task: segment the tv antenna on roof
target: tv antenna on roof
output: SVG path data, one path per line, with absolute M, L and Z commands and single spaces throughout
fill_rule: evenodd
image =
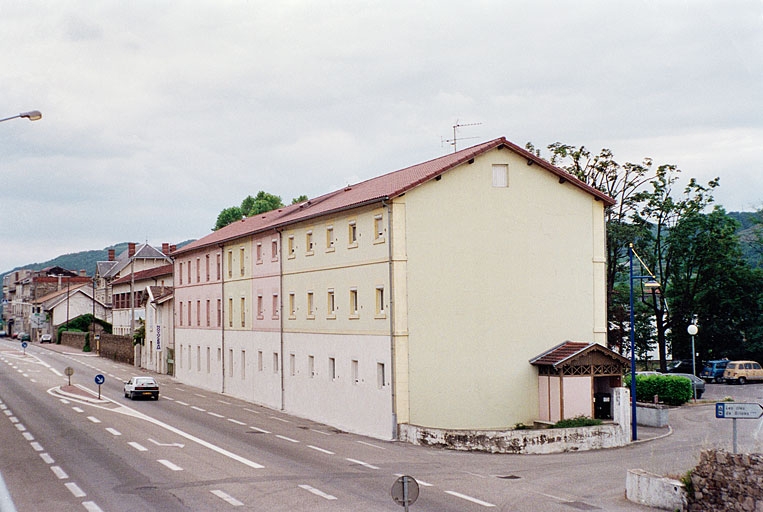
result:
M 455 124 L 452 126 L 453 130 L 453 139 L 441 139 L 441 144 L 447 143 L 453 146 L 455 153 L 457 150 L 457 141 L 461 140 L 474 139 L 479 138 L 478 136 L 468 137 L 457 137 L 457 131 L 459 127 L 474 126 L 481 125 L 481 122 L 473 123 L 460 123 L 457 119 Z

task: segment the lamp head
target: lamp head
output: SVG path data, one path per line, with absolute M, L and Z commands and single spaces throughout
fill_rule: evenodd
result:
M 687 327 L 687 331 L 689 335 L 693 336 L 697 334 L 698 333 L 698 329 L 697 325 L 693 324 L 691 324 Z

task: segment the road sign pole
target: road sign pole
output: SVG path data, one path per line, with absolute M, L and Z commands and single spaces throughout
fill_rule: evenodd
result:
M 733 454 L 737 454 L 737 418 L 733 418 L 732 420 L 733 424 Z

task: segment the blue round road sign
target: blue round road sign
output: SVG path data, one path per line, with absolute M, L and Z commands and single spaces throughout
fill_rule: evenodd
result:
M 21 346 L 22 346 L 23 349 L 27 348 L 28 344 L 27 342 L 22 342 Z
M 98 385 L 100 385 L 104 383 L 105 381 L 105 377 L 101 374 L 97 374 L 95 377 L 95 383 Z

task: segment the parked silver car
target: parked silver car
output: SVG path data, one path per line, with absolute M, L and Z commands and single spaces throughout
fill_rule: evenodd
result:
M 682 373 L 671 373 L 666 375 L 684 377 L 692 381 L 693 391 L 696 391 L 696 398 L 701 398 L 705 390 L 705 381 L 702 379 L 692 374 Z

